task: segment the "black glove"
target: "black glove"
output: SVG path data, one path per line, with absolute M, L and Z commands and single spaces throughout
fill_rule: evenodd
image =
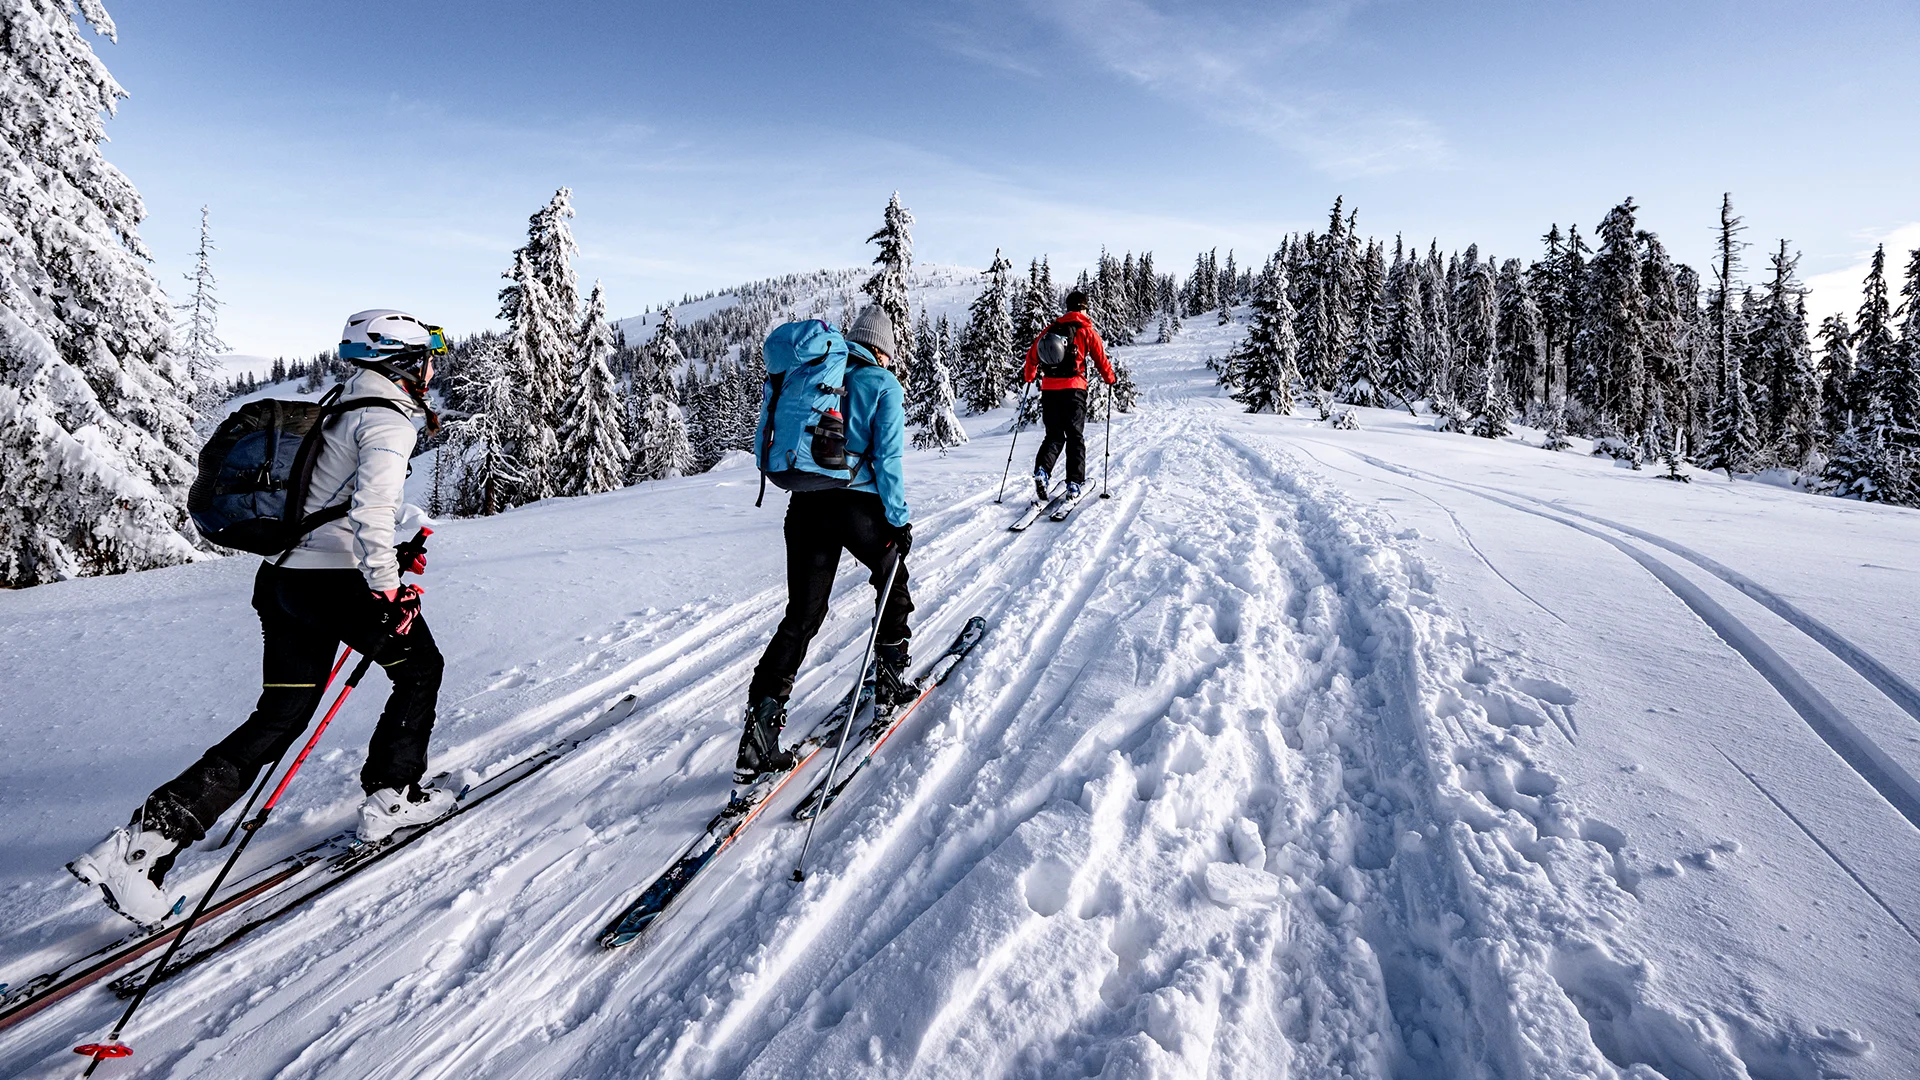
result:
M 891 541 L 900 557 L 906 557 L 912 545 L 913 535 L 911 521 L 896 528 Z
M 396 557 L 401 574 L 424 574 L 426 567 L 426 540 L 434 531 L 430 528 L 421 528 L 413 539 L 395 545 Z

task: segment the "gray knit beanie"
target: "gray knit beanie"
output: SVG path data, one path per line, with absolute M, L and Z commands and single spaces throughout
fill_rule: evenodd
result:
M 893 325 L 887 313 L 877 305 L 869 305 L 860 312 L 851 328 L 845 336 L 848 341 L 864 345 L 875 352 L 892 356 L 897 355 Z

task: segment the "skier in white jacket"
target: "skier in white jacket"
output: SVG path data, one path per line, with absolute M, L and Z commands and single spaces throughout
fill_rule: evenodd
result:
M 393 687 L 370 744 L 360 780 L 367 796 L 361 807 L 360 836 L 380 840 L 402 826 L 429 822 L 454 808 L 454 794 L 421 785 L 443 667 L 442 657 L 418 608 L 418 594 L 401 588 L 402 557 L 414 573 L 424 570 L 424 552 L 396 550 L 408 465 L 417 438 L 413 419 L 429 412 L 422 397 L 434 373 L 433 358 L 446 352 L 444 334 L 401 312 L 375 309 L 349 317 L 339 354 L 362 367 L 345 383 L 342 402 L 362 402 L 327 421 L 301 513 L 310 514 L 345 502 L 347 513 L 316 528 L 280 559 L 263 562 L 256 575 L 252 603 L 260 617 L 264 642 L 262 691 L 249 719 L 147 798 L 128 824 L 68 866 L 83 883 L 102 886 L 109 904 L 137 923 L 157 926 L 176 905 L 161 884 L 178 851 L 202 838 L 216 820 L 244 794 L 262 768 L 281 758 L 314 716 L 340 643 L 377 660 Z

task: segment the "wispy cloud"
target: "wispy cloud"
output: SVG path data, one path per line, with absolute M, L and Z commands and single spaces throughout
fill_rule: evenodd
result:
M 1447 141 L 1435 123 L 1418 114 L 1361 103 L 1316 84 L 1312 56 L 1350 30 L 1351 17 L 1364 0 L 1305 0 L 1289 4 L 1249 3 L 1177 8 L 1163 0 L 1012 0 L 1019 12 L 1107 70 L 1221 124 L 1240 128 L 1300 154 L 1315 168 L 1339 178 L 1445 166 L 1451 158 Z M 991 42 L 1012 32 L 997 21 L 1000 4 L 975 9 L 979 21 L 964 31 L 946 23 L 942 39 L 959 54 L 1022 70 L 997 58 L 1024 52 Z
M 1805 281 L 1808 289 L 1807 303 L 1809 319 L 1816 324 L 1830 314 L 1844 314 L 1850 322 L 1863 300 L 1862 284 L 1869 270 L 1874 247 L 1884 244 L 1887 254 L 1887 272 L 1890 291 L 1898 291 L 1909 253 L 1920 246 L 1920 222 L 1911 222 L 1881 234 L 1865 236 L 1867 243 L 1859 253 L 1857 261 L 1845 267 L 1811 276 Z

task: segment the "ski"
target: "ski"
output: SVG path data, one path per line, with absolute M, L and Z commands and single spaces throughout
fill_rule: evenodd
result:
M 743 791 L 732 792 L 728 803 L 647 888 L 600 932 L 596 940 L 607 949 L 621 948 L 640 938 L 682 893 L 704 867 L 757 819 L 770 800 L 836 735 L 843 724 L 851 723 L 872 699 L 872 685 L 870 681 L 847 695 L 792 749 L 797 761 L 791 769 L 764 776 Z
M 254 871 L 211 905 L 194 931 L 218 927 L 227 931 L 211 945 L 176 957 L 161 975 L 162 981 L 205 960 L 260 927 L 276 921 L 450 821 L 539 772 L 597 734 L 632 715 L 638 703 L 630 693 L 581 730 L 545 746 L 484 781 L 462 790 L 456 809 L 438 820 L 396 831 L 392 836 L 375 843 L 360 842 L 352 829 L 337 833 Z M 176 924 L 126 935 L 67 964 L 0 991 L 0 1030 L 17 1023 L 166 947 L 180 930 Z M 145 976 L 138 968 L 115 980 L 111 987 L 123 998 L 136 991 Z M 248 916 L 230 929 L 219 919 L 239 911 Z
M 952 644 L 928 664 L 913 682 L 917 692 L 915 698 L 901 707 L 883 712 L 878 711 L 848 752 L 849 768 L 822 797 L 826 778 L 822 777 L 795 808 L 791 815 L 795 821 L 808 820 L 832 805 L 856 775 L 870 763 L 880 747 L 938 686 L 942 685 L 985 635 L 986 623 L 984 618 L 976 615 L 970 618 Z
M 1056 494 L 1052 496 L 1046 501 L 1035 499 L 1031 501 L 1026 511 L 1013 523 L 1009 527 L 1009 531 L 1019 532 L 1023 531 L 1035 522 L 1042 514 L 1047 512 L 1063 496 L 1057 493 L 1063 488 L 1055 488 Z
M 1084 490 L 1079 496 L 1068 496 L 1064 495 L 1054 501 L 1050 506 L 1048 515 L 1051 521 L 1058 522 L 1065 521 L 1085 496 Z

